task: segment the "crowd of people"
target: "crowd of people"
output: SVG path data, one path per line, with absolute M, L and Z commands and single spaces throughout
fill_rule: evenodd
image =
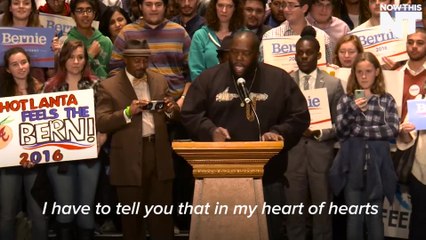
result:
M 373 205 L 377 207 L 377 214 L 362 213 L 345 216 L 345 223 L 337 223 L 332 215 L 324 213 L 311 216 L 306 211 L 301 215 L 266 215 L 269 239 L 378 239 L 384 239 L 382 216 L 384 198 L 392 200 L 396 190 L 398 179 L 393 165 L 390 144 L 394 142 L 401 152 L 415 145 L 417 149 L 408 183 L 412 206 L 408 239 L 426 239 L 426 157 L 423 150 L 424 130 L 418 130 L 408 119 L 407 100 L 424 98 L 426 93 L 426 5 L 423 1 L 369 0 L 70 0 L 39 0 L 0 0 L 0 27 L 42 27 L 38 12 L 71 17 L 75 23 L 71 30 L 51 39 L 51 48 L 55 56 L 54 68 L 32 67 L 31 59 L 23 47 L 10 47 L 4 54 L 4 66 L 0 66 L 0 98 L 42 93 L 93 89 L 95 99 L 98 158 L 63 163 L 39 164 L 21 161 L 21 166 L 0 168 L 0 240 L 18 240 L 16 217 L 19 212 L 25 212 L 31 222 L 31 238 L 39 240 L 47 239 L 52 230 L 58 239 L 93 239 L 107 221 L 128 240 L 144 239 L 148 233 L 151 239 L 173 239 L 175 229 L 190 229 L 190 215 L 154 215 L 144 218 L 142 214 L 97 216 L 93 213 L 42 215 L 42 206 L 46 202 L 62 205 L 89 205 L 92 210 L 98 201 L 114 206 L 118 203 L 170 206 L 192 201 L 194 182 L 190 165 L 172 151 L 171 141 L 178 139 L 191 139 L 195 141 L 285 141 L 285 147 L 265 165 L 263 178 L 264 200 L 270 205 L 319 205 L 326 201 L 328 207 L 336 198 L 346 205 Z M 386 57 L 380 58 L 364 50 L 361 40 L 350 32 L 380 25 L 380 4 L 422 4 L 423 20 L 417 22 L 417 29 L 405 38 L 408 61 L 395 62 Z M 279 39 L 287 36 L 299 36 L 295 46 L 295 59 L 297 70 L 289 72 L 264 62 L 264 49 L 269 39 Z M 324 129 L 313 129 L 304 91 L 326 88 L 332 127 Z M 397 103 L 386 87 L 383 70 L 401 71 L 404 78 L 391 81 L 402 81 L 402 103 Z M 350 72 L 348 79 L 339 79 L 318 67 L 321 58 L 330 69 L 347 68 Z M 149 108 L 152 100 L 163 101 L 164 106 L 161 110 Z M 336 230 L 336 226 L 345 226 L 343 233 Z M 99 21 L 99 28 L 93 28 L 93 21 Z

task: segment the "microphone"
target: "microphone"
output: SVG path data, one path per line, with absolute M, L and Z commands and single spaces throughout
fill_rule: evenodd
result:
M 244 98 L 244 102 L 247 104 L 249 104 L 250 108 L 254 114 L 257 123 L 258 131 L 258 136 L 260 142 L 262 138 L 260 121 L 256 111 L 252 103 L 253 103 L 250 97 L 249 98 L 249 93 L 246 87 L 245 86 L 246 81 L 242 78 L 240 78 L 237 80 L 237 84 L 241 87 L 243 96 Z
M 245 79 L 241 78 L 240 77 L 237 81 L 237 84 L 241 87 L 244 100 L 244 101 L 246 104 L 250 104 L 252 101 L 250 97 L 249 98 L 249 94 L 247 88 L 245 87 L 245 83 L 246 83 Z

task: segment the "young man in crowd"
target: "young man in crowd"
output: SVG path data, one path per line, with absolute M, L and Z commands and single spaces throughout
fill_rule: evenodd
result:
M 309 0 L 288 0 L 283 3 L 284 13 L 286 21 L 279 26 L 270 30 L 264 34 L 263 39 L 278 38 L 285 36 L 300 35 L 303 29 L 309 24 L 305 17 L 307 14 L 310 7 L 311 1 Z M 325 46 L 320 47 L 325 47 L 326 59 L 327 63 L 332 63 L 333 51 L 333 45 L 330 39 L 329 35 L 320 29 L 314 27 L 317 33 L 317 36 L 323 38 Z M 263 46 L 261 46 L 261 51 L 263 51 Z M 263 60 L 263 55 L 261 55 L 261 60 Z M 263 52 L 260 53 L 263 54 Z
M 39 12 L 51 14 L 66 16 L 70 16 L 71 12 L 70 6 L 69 3 L 65 2 L 65 0 L 46 0 L 46 4 L 39 7 Z
M 199 29 L 203 26 L 205 21 L 203 17 L 200 16 L 198 12 L 199 0 L 177 0 L 177 4 L 179 5 L 179 14 L 171 19 L 171 21 L 175 22 L 183 26 L 191 38 L 195 32 L 195 31 Z
M 164 76 L 168 82 L 172 96 L 177 99 L 179 106 L 182 105 L 186 92 L 190 84 L 188 72 L 188 53 L 191 40 L 188 34 L 182 26 L 165 18 L 165 13 L 168 0 L 139 0 L 139 6 L 141 10 L 143 18 L 131 24 L 125 25 L 115 40 L 110 66 L 111 74 L 115 73 L 120 69 L 124 67 L 123 57 L 122 53 L 125 46 L 126 42 L 132 39 L 142 39 L 147 41 L 151 49 L 150 68 L 156 72 Z
M 345 22 L 338 18 L 332 16 L 334 6 L 334 2 L 331 0 L 314 0 L 312 5 L 306 18 L 311 25 L 316 27 L 326 32 L 330 37 L 334 46 L 340 38 L 348 33 L 350 30 L 348 26 Z
M 328 214 L 328 207 L 332 199 L 332 193 L 329 186 L 328 173 L 334 158 L 334 145 L 337 140 L 334 127 L 323 129 L 316 129 L 311 125 L 296 146 L 289 151 L 288 167 L 285 175 L 289 183 L 286 192 L 287 204 L 296 205 L 302 203 L 306 206 L 315 205 L 320 206 L 324 201 L 326 206 L 322 214 L 316 214 L 311 216 L 305 211 L 303 215 L 295 214 L 288 215 L 287 222 L 287 232 L 289 240 L 301 240 L 308 239 L 309 233 L 307 226 L 307 219 L 312 219 L 312 239 L 332 240 L 332 216 Z M 330 76 L 317 68 L 318 59 L 321 57 L 319 41 L 315 38 L 316 31 L 308 25 L 303 32 L 301 37 L 296 44 L 296 53 L 295 57 L 299 70 L 290 74 L 302 90 L 308 90 L 322 88 L 326 88 L 332 122 L 333 124 L 336 119 L 336 115 L 337 105 L 340 98 L 344 93 L 340 79 Z
M 269 3 L 269 10 L 265 17 L 265 19 L 264 24 L 269 26 L 273 28 L 277 27 L 286 20 L 284 14 L 284 0 L 271 0 Z
M 263 24 L 263 20 L 265 15 L 266 0 L 245 0 L 243 7 L 244 19 L 245 27 L 256 34 L 258 36 L 259 40 L 261 40 L 265 32 L 271 29 L 271 27 Z

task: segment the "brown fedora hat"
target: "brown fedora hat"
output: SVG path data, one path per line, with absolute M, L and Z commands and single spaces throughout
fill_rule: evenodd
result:
M 125 48 L 123 52 L 123 56 L 128 57 L 147 57 L 151 55 L 151 53 L 150 51 L 146 40 L 141 41 L 141 40 L 132 39 L 127 42 Z

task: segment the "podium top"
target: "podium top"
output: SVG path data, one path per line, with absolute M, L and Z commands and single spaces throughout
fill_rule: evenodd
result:
M 284 146 L 283 141 L 256 141 L 234 142 L 202 142 L 188 141 L 190 142 L 182 141 L 173 141 L 172 148 L 176 151 L 187 149 L 187 150 L 192 149 L 199 149 L 205 150 L 209 149 L 214 150 L 248 150 L 253 149 L 258 151 L 262 149 L 267 150 L 281 150 Z
M 260 142 L 256 141 L 240 142 L 180 142 L 176 141 L 172 143 L 173 149 L 187 161 L 193 168 L 193 173 L 195 178 L 214 177 L 250 177 L 261 178 L 263 174 L 263 167 L 269 159 L 280 152 L 284 145 L 283 141 L 266 141 Z

